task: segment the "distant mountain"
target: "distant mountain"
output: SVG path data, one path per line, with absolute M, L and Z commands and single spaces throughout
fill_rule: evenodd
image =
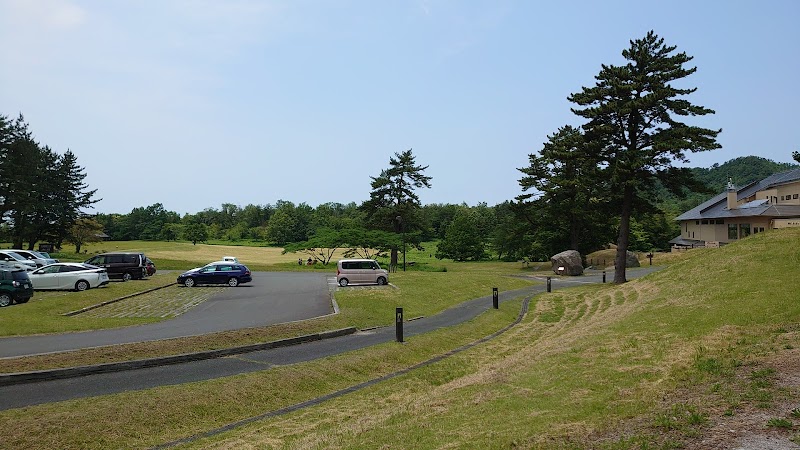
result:
M 778 163 L 768 159 L 756 156 L 747 156 L 745 157 L 739 157 L 728 161 L 721 165 L 715 164 L 709 168 L 693 168 L 692 170 L 696 178 L 703 182 L 716 193 L 724 191 L 730 178 L 736 187 L 742 187 L 752 182 L 761 180 L 773 174 L 797 168 L 797 164 L 782 163 Z

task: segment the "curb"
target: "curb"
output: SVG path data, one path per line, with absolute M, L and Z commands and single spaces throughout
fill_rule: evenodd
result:
M 0 386 L 6 386 L 50 380 L 81 377 L 88 375 L 123 371 L 202 360 L 210 359 L 276 348 L 292 346 L 304 343 L 343 336 L 355 333 L 357 329 L 353 327 L 346 328 L 263 343 L 237 347 L 191 353 L 162 357 L 122 362 L 100 364 L 96 365 L 6 374 L 0 375 Z

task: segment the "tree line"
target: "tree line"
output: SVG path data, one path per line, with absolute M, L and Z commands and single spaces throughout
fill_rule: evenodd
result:
M 14 248 L 32 248 L 39 241 L 53 242 L 59 245 L 64 241 L 70 239 L 72 228 L 81 216 L 81 211 L 100 200 L 93 198 L 97 190 L 90 190 L 84 182 L 86 175 L 83 168 L 78 164 L 76 155 L 69 150 L 59 155 L 49 147 L 36 141 L 21 113 L 15 120 L 0 114 L 0 232 L 6 241 L 11 241 Z

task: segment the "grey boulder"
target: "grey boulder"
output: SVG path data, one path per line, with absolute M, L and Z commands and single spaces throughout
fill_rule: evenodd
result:
M 575 276 L 583 274 L 582 258 L 579 252 L 575 250 L 567 250 L 551 257 L 552 269 L 555 274 Z

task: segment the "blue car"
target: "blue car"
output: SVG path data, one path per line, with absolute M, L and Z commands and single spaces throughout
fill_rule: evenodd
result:
M 204 284 L 226 284 L 234 288 L 240 284 L 252 281 L 251 271 L 245 265 L 220 262 L 209 264 L 200 268 L 193 269 L 182 274 L 177 279 L 177 283 L 189 287 Z

